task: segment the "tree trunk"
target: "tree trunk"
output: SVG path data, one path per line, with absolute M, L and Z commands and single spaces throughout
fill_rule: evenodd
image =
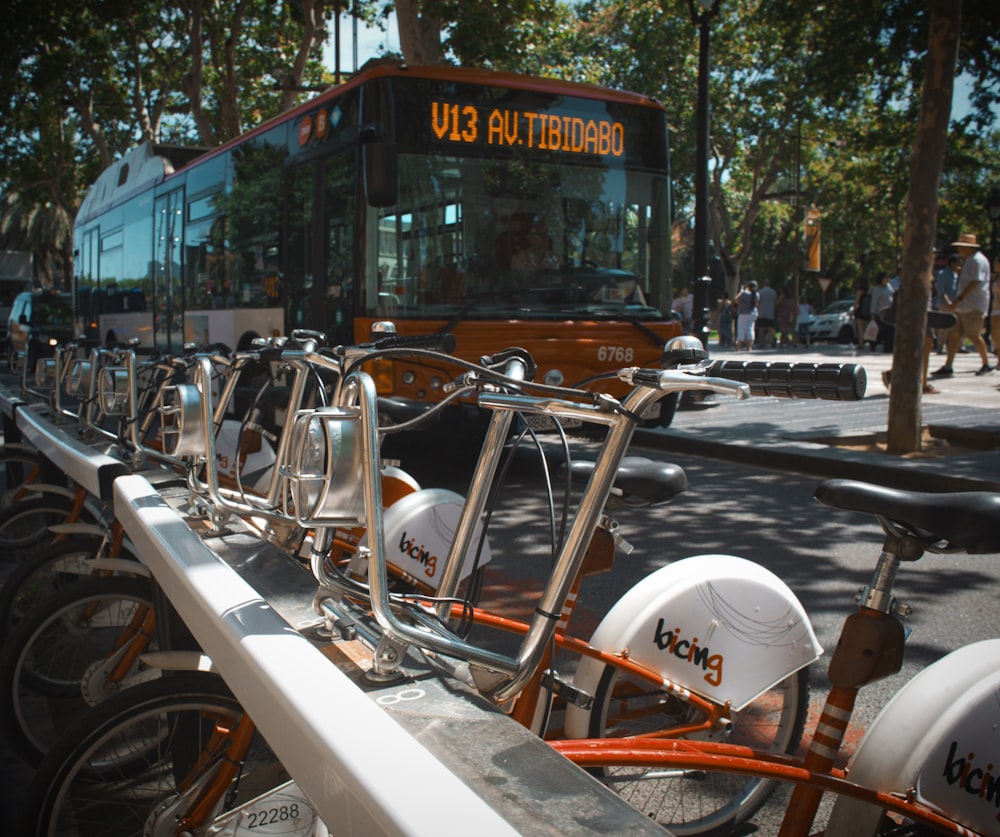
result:
M 397 21 L 401 47 L 405 61 L 417 65 L 440 65 L 443 61 L 441 42 L 441 18 L 427 13 L 421 9 L 422 5 L 421 0 L 397 0 L 396 4 Z
M 887 448 L 890 453 L 906 453 L 920 450 L 922 431 L 921 410 L 922 376 L 925 360 L 926 316 L 931 287 L 938 208 L 938 192 L 946 145 L 960 32 L 961 0 L 931 0 L 930 9 L 928 50 L 920 111 L 910 167 L 910 185 L 905 207 L 905 223 L 896 319 L 896 331 L 887 427 Z

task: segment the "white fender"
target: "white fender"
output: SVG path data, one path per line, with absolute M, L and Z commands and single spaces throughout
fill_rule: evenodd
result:
M 210 658 L 202 652 L 193 650 L 174 650 L 170 651 L 156 651 L 143 654 L 140 658 L 141 662 L 150 668 L 162 671 L 190 671 L 217 672 Z
M 23 486 L 23 490 L 27 493 L 40 495 L 45 494 L 52 494 L 74 500 L 76 496 L 76 490 L 63 485 L 43 483 L 32 483 Z
M 701 696 L 723 705 L 728 701 L 737 712 L 771 687 L 818 658 L 822 651 L 802 605 L 783 581 L 764 567 L 739 557 L 723 555 L 701 555 L 675 562 L 643 578 L 614 605 L 593 634 L 589 645 L 603 652 L 622 655 Z M 605 664 L 585 657 L 574 674 L 574 686 L 593 696 Z M 590 711 L 571 705 L 567 711 L 566 727 L 569 737 L 587 737 Z
M 70 523 L 53 524 L 47 527 L 50 532 L 59 535 L 84 535 L 102 538 L 107 534 L 108 528 L 102 524 L 76 522 Z
M 122 558 L 92 558 L 83 563 L 83 567 L 89 571 L 104 571 L 146 578 L 151 577 L 151 571 L 143 564 L 137 560 Z
M 1000 834 L 1000 639 L 990 639 L 962 647 L 924 669 L 901 688 L 873 722 L 851 760 L 849 778 L 857 784 L 880 791 L 904 793 L 914 787 L 918 800 L 940 811 L 965 826 L 983 834 Z M 882 809 L 841 796 L 836 802 L 825 835 L 845 837 L 874 833 Z
M 399 499 L 385 510 L 383 527 L 387 561 L 423 583 L 436 590 L 465 502 L 461 495 L 445 489 L 435 488 L 418 490 Z M 466 577 L 473 569 L 477 547 L 482 533 L 482 524 L 478 523 L 464 561 L 461 577 Z M 492 559 L 488 537 L 484 542 L 478 564 L 482 567 Z M 367 565 L 355 559 L 349 566 L 349 572 L 364 576 L 367 572 Z M 362 537 L 361 544 L 367 546 L 367 539 Z

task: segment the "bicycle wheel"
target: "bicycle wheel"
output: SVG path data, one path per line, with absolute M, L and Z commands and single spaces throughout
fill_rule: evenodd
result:
M 72 513 L 73 501 L 65 496 L 41 493 L 32 495 L 30 499 L 23 500 L 14 504 L 0 512 L 0 549 L 5 549 L 23 556 L 39 546 L 53 542 L 56 537 L 48 530 L 49 526 L 66 522 Z M 87 520 L 91 520 L 90 515 L 84 515 Z
M 187 671 L 138 685 L 107 700 L 85 715 L 43 761 L 26 793 L 19 835 L 86 835 L 90 837 L 133 837 L 158 832 L 156 818 L 177 817 L 178 787 L 197 784 L 199 777 L 209 776 L 227 755 L 228 736 L 222 733 L 235 729 L 245 713 L 218 675 Z M 256 732 L 246 753 L 240 756 L 241 773 L 225 795 L 226 809 L 241 804 L 266 788 L 273 787 L 286 777 Z M 202 757 L 195 775 L 191 768 Z
M 0 646 L 4 642 L 12 627 L 41 599 L 70 583 L 88 578 L 93 575 L 89 562 L 100 554 L 103 542 L 101 537 L 86 535 L 74 535 L 72 539 L 42 547 L 23 558 L 6 578 L 0 590 Z M 122 558 L 135 559 L 134 555 L 123 549 Z
M 142 624 L 152 606 L 152 588 L 146 579 L 103 577 L 78 582 L 47 597 L 21 619 L 11 633 L 0 654 L 0 729 L 10 746 L 30 764 L 36 765 L 65 729 L 86 710 L 115 692 L 121 684 L 109 681 L 108 674 L 130 638 L 142 631 L 140 641 L 148 639 Z
M 598 769 L 595 774 L 633 806 L 677 835 L 706 835 L 726 833 L 751 817 L 764 803 L 776 785 L 774 781 L 731 774 L 625 767 Z M 649 681 L 637 679 L 609 665 L 602 674 L 591 713 L 590 737 L 627 737 L 647 733 L 696 720 L 697 709 L 664 691 L 651 689 Z M 798 748 L 808 708 L 808 670 L 802 669 L 773 687 L 732 718 L 730 733 L 712 733 L 710 737 L 764 751 L 787 754 Z
M 4 510 L 26 497 L 26 486 L 39 481 L 47 464 L 46 460 L 38 453 L 21 445 L 5 445 L 0 451 L 0 510 Z

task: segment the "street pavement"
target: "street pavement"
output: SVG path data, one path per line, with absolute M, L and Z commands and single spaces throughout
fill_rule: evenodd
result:
M 886 435 L 890 397 L 881 374 L 892 366 L 891 355 L 847 345 L 824 344 L 801 348 L 741 351 L 710 345 L 709 350 L 713 359 L 759 362 L 844 363 L 863 365 L 868 376 L 867 395 L 857 403 L 759 397 L 740 401 L 731 397 L 713 395 L 703 404 L 679 410 L 669 428 L 639 431 L 634 443 L 659 449 L 713 457 L 762 467 L 796 471 L 818 476 L 857 479 L 917 490 L 1000 490 L 1000 370 L 977 377 L 981 362 L 976 352 L 956 355 L 953 378 L 931 378 L 939 393 L 921 396 L 921 424 L 929 438 L 922 452 L 899 457 L 875 447 Z M 944 355 L 931 356 L 930 371 L 943 367 Z

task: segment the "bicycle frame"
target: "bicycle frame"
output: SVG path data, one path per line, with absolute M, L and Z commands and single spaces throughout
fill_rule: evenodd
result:
M 409 623 L 400 618 L 389 594 L 387 561 L 381 522 L 382 501 L 376 467 L 378 446 L 376 398 L 373 380 L 363 373 L 353 373 L 345 383 L 352 385 L 359 404 L 364 463 L 363 481 L 370 550 L 369 588 L 361 589 L 335 577 L 320 577 L 321 582 L 348 594 L 369 596 L 373 614 L 390 643 L 408 644 L 469 662 L 480 692 L 500 705 L 519 695 L 539 666 L 558 623 L 563 605 L 581 568 L 588 545 L 599 522 L 621 460 L 631 440 L 636 418 L 652 403 L 672 390 L 695 389 L 749 396 L 749 388 L 736 382 L 665 370 L 635 388 L 622 402 L 601 395 L 590 405 L 548 397 L 543 398 L 487 392 L 480 394 L 479 405 L 493 411 L 486 437 L 438 587 L 438 596 L 443 600 L 454 598 L 465 556 L 484 509 L 508 429 L 515 412 L 573 418 L 606 426 L 609 430 L 560 555 L 542 593 L 516 658 L 503 655 L 462 640 L 427 611 L 408 608 Z M 383 656 L 376 651 L 374 665 L 380 676 L 390 674 L 402 656 L 395 651 Z M 517 386 L 524 366 L 512 360 L 507 379 Z M 437 615 L 442 618 L 450 616 L 450 604 L 438 604 Z M 625 379 L 633 383 L 629 371 Z

